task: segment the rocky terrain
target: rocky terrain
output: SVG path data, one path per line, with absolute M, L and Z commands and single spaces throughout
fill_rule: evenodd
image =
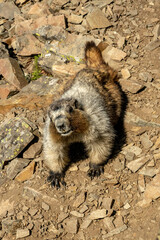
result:
M 0 142 L 0 239 L 5 240 L 23 239 L 30 240 L 50 240 L 54 239 L 73 240 L 156 240 L 160 239 L 160 126 L 160 0 L 23 0 L 0 0 Z M 76 73 L 84 67 L 84 47 L 87 40 L 94 40 L 99 47 L 106 62 L 121 74 L 120 83 L 125 94 L 125 104 L 126 112 L 117 133 L 118 137 L 115 144 L 115 153 L 105 166 L 104 174 L 92 180 L 86 175 L 89 167 L 88 159 L 83 160 L 78 148 L 73 156 L 74 161 L 67 171 L 65 177 L 66 187 L 62 187 L 58 190 L 51 187 L 47 181 L 48 170 L 43 163 L 42 141 L 46 110 L 62 83 L 68 85 Z

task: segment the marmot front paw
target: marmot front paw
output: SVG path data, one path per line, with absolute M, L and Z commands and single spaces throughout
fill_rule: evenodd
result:
M 94 177 L 98 177 L 102 174 L 100 173 L 104 173 L 104 167 L 99 165 L 94 164 L 90 164 L 90 170 L 89 168 L 87 175 L 88 173 L 88 175 L 91 179 L 91 181 Z
M 52 184 L 51 185 L 52 187 L 56 187 L 56 189 L 58 189 L 62 186 L 60 185 L 66 186 L 66 184 L 64 180 L 64 174 L 62 173 L 55 173 L 51 171 L 50 170 L 50 174 L 47 179 L 48 182 Z

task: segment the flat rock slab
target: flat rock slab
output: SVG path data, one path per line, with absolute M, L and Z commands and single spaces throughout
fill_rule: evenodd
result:
M 136 172 L 150 160 L 150 156 L 148 155 L 149 156 L 144 156 L 132 161 L 127 164 L 127 166 L 132 172 Z
M 58 91 L 59 88 L 63 88 L 61 87 L 63 80 L 66 84 L 70 84 L 68 80 L 67 82 L 65 78 L 62 79 L 58 77 L 48 77 L 44 76 L 36 80 L 31 82 L 21 90 L 21 92 L 10 98 L 5 100 L 0 100 L 0 112 L 1 114 L 5 114 L 15 107 L 22 107 L 27 108 L 30 110 L 32 110 L 44 108 L 49 106 L 52 101 L 54 96 Z
M 5 80 L 11 84 L 19 90 L 21 89 L 28 84 L 27 80 L 26 80 L 24 75 L 16 59 L 9 57 L 5 58 L 1 58 L 0 61 L 0 73 L 5 79 Z
M 106 217 L 107 216 L 107 212 L 106 209 L 100 209 L 96 210 L 90 213 L 89 217 L 87 218 L 93 220 L 97 219 L 101 219 Z
M 144 197 L 143 200 L 139 201 L 137 205 L 141 207 L 147 207 L 152 201 L 153 200 L 154 200 L 160 197 L 160 174 L 157 174 L 153 179 L 146 187 L 146 189 L 144 193 Z
M 96 7 L 97 8 L 93 9 L 93 11 L 87 15 L 86 20 L 88 24 L 90 29 L 102 28 L 106 28 L 112 25 L 106 17 L 104 13 L 98 8 Z
M 14 17 L 14 15 L 15 13 L 20 14 L 20 11 L 18 7 L 12 2 L 6 2 L 4 3 L 0 3 L 0 17 L 2 17 L 6 19 L 13 19 Z
M 5 161 L 8 161 L 15 158 L 34 138 L 33 132 L 36 128 L 30 121 L 24 118 L 22 118 L 16 117 L 18 118 L 11 119 L 0 126 L 0 155 L 1 163 L 0 161 L 1 167 Z
M 30 160 L 21 158 L 17 158 L 13 160 L 8 164 L 6 172 L 8 178 L 10 179 L 14 179 L 18 173 L 22 171 L 23 168 L 27 166 L 30 162 Z

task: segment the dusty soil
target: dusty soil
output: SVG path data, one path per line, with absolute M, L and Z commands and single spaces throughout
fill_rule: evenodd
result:
M 158 235 L 160 227 L 160 199 L 155 199 L 146 206 L 139 206 L 137 203 L 144 198 L 143 191 L 140 191 L 138 179 L 141 174 L 146 186 L 152 181 L 153 177 L 147 176 L 139 173 L 138 171 L 134 173 L 126 166 L 129 162 L 137 158 L 136 153 L 132 152 L 125 153 L 124 148 L 130 144 L 138 147 L 142 150 L 141 156 L 150 155 L 150 167 L 159 170 L 160 164 L 159 159 L 155 159 L 154 155 L 158 153 L 160 149 L 153 150 L 156 141 L 159 137 L 160 131 L 160 99 L 160 47 L 150 51 L 145 50 L 145 46 L 150 42 L 153 37 L 152 32 L 158 21 L 153 20 L 160 17 L 160 4 L 158 0 L 127 1 L 114 1 L 119 3 L 124 2 L 123 8 L 131 7 L 137 10 L 137 14 L 130 17 L 130 13 L 120 16 L 118 23 L 109 30 L 116 31 L 121 35 L 126 35 L 127 43 L 124 49 L 125 52 L 130 51 L 132 56 L 125 61 L 123 66 L 129 70 L 132 78 L 145 87 L 135 95 L 124 88 L 128 101 L 126 108 L 126 117 L 124 121 L 125 136 L 119 134 L 116 145 L 120 145 L 123 140 L 123 146 L 118 148 L 118 153 L 106 164 L 104 173 L 99 177 L 92 180 L 87 176 L 88 164 L 88 159 L 78 161 L 72 164 L 66 172 L 65 179 L 67 185 L 57 190 L 51 187 L 47 182 L 48 170 L 43 163 L 43 154 L 36 160 L 36 167 L 35 172 L 31 179 L 23 183 L 19 183 L 15 180 L 6 180 L 0 187 L 1 208 L 6 207 L 7 210 L 1 216 L 2 228 L 4 219 L 13 220 L 20 220 L 21 224 L 20 228 L 29 230 L 29 236 L 22 238 L 27 240 L 38 239 L 57 239 L 68 240 L 72 239 L 99 240 L 103 239 L 116 240 L 155 240 Z M 105 238 L 105 234 L 108 232 L 103 219 L 97 219 L 92 221 L 90 225 L 83 228 L 81 227 L 83 222 L 92 211 L 104 208 L 103 199 L 109 197 L 113 200 L 113 214 L 112 212 L 113 222 L 115 227 L 121 226 L 114 222 L 120 216 L 127 229 L 110 237 Z M 11 231 L 2 229 L 0 232 L 0 239 L 6 240 L 17 239 L 14 230 Z M 140 124 L 127 117 L 128 112 L 133 114 L 144 120 L 144 124 Z M 142 71 L 151 75 L 151 80 L 146 80 L 139 76 Z M 38 113 L 30 111 L 27 117 L 34 122 Z M 149 146 L 142 141 L 142 137 L 147 135 L 152 144 Z M 82 217 L 74 216 L 72 211 L 76 211 L 82 214 Z M 21 109 L 13 109 L 18 116 L 22 114 Z M 75 203 L 76 199 L 80 196 L 80 205 Z M 131 66 L 129 63 L 131 61 L 135 63 Z M 24 117 L 27 113 L 23 111 Z M 5 168 L 2 174 L 5 175 Z M 74 226 L 76 230 L 71 229 Z

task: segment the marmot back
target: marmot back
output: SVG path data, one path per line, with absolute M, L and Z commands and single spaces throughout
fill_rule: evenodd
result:
M 48 111 L 44 132 L 44 161 L 51 171 L 49 178 L 51 182 L 52 186 L 60 187 L 60 182 L 64 183 L 63 178 L 65 169 L 70 161 L 69 156 L 69 151 L 70 145 L 77 142 L 81 142 L 85 145 L 90 161 L 90 168 L 88 175 L 92 178 L 95 176 L 99 176 L 103 170 L 103 165 L 110 156 L 114 145 L 115 135 L 114 126 L 117 122 L 121 113 L 121 92 L 117 82 L 118 80 L 117 73 L 104 62 L 100 51 L 93 41 L 86 44 L 85 50 L 86 68 L 78 72 L 76 76 L 73 80 L 69 88 L 65 90 L 60 94 L 58 99 L 51 104 Z

